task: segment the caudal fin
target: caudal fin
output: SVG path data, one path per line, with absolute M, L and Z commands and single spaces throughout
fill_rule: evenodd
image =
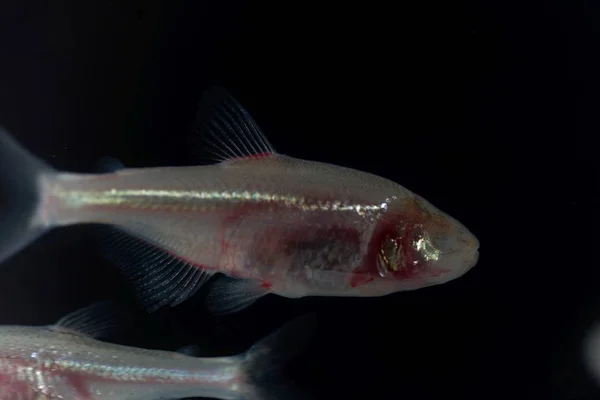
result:
M 292 359 L 303 351 L 312 337 L 316 327 L 316 315 L 308 314 L 291 321 L 275 332 L 271 334 L 254 345 L 242 356 L 243 369 L 246 376 L 246 384 L 241 386 L 240 400 L 304 400 L 308 398 L 306 391 L 297 387 L 288 380 L 283 378 L 282 370 Z
M 52 169 L 31 154 L 17 143 L 4 128 L 0 127 L 0 262 L 9 258 L 35 239 L 45 231 L 46 225 L 40 215 L 42 194 L 41 185 L 43 174 L 52 174 Z

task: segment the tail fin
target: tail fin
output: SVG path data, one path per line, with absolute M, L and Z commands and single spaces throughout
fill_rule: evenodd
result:
M 281 399 L 292 400 L 303 400 L 307 398 L 307 394 L 288 381 L 283 380 L 281 372 L 288 362 L 304 350 L 316 329 L 316 316 L 311 313 L 295 319 L 285 325 L 277 331 L 271 334 L 254 345 L 242 356 L 243 367 L 246 377 L 246 384 L 241 387 L 241 400 L 277 400 Z
M 41 204 L 42 195 L 41 180 L 44 172 L 52 173 L 52 169 L 46 165 L 23 148 L 12 138 L 6 130 L 0 127 L 0 263 L 16 253 L 43 233 L 46 227 L 38 214 Z

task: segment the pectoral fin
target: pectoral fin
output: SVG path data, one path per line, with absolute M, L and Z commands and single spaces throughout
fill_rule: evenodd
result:
M 238 312 L 250 306 L 259 299 L 269 293 L 268 289 L 263 287 L 260 283 L 252 280 L 239 279 L 222 276 L 214 282 L 209 292 L 206 301 L 206 305 L 208 310 L 215 315 L 225 315 Z

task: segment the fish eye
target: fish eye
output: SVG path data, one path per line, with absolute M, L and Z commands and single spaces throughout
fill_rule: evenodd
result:
M 385 277 L 391 273 L 398 272 L 403 266 L 404 260 L 401 242 L 397 239 L 389 236 L 384 238 L 382 245 L 378 254 L 377 263 L 378 272 L 380 276 Z

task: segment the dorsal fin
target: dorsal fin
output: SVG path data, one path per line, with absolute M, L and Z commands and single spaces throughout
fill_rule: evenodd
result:
M 201 348 L 200 346 L 196 344 L 191 344 L 193 345 L 187 345 L 180 348 L 176 350 L 176 353 L 178 353 L 192 357 L 199 357 L 202 353 Z
M 201 99 L 196 116 L 196 127 L 197 133 L 200 137 L 203 149 L 212 155 L 211 160 L 220 162 L 237 159 L 260 158 L 275 155 L 276 151 L 248 112 L 223 88 L 215 86 L 205 91 Z
M 97 161 L 95 166 L 95 170 L 99 173 L 112 173 L 120 170 L 125 168 L 121 161 L 113 157 L 108 156 L 104 156 Z
M 107 337 L 115 334 L 125 327 L 126 321 L 121 308 L 111 301 L 106 300 L 97 302 L 74 311 L 64 316 L 49 328 L 58 332 L 88 336 L 94 338 Z

